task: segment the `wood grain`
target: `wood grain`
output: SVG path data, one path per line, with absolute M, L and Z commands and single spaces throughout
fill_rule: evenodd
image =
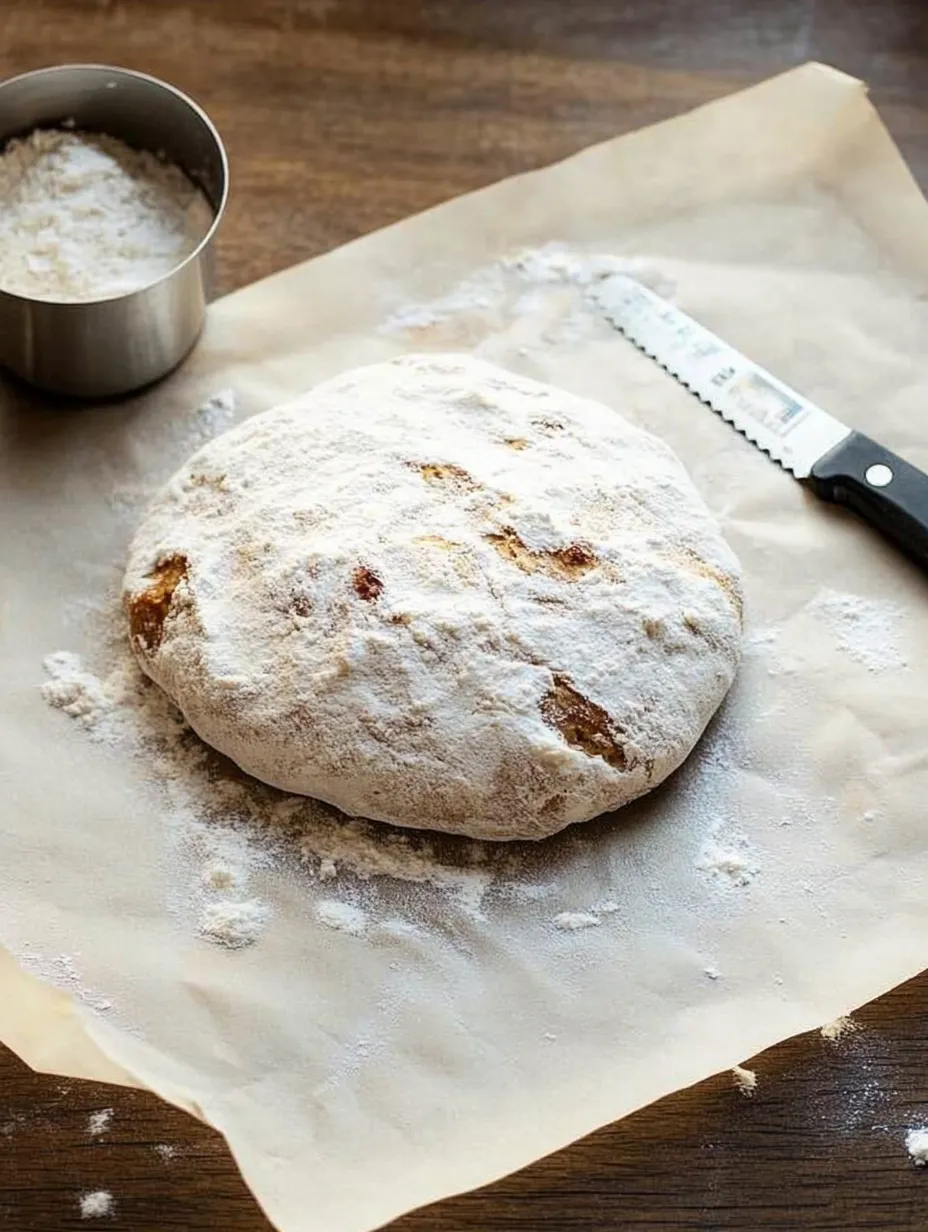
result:
M 221 242 L 220 288 L 233 289 L 452 195 L 557 159 L 589 143 L 667 116 L 809 58 L 823 59 L 871 81 L 875 100 L 923 184 L 928 182 L 928 10 L 917 0 L 637 0 L 193 0 L 0 0 L 0 74 L 76 59 L 105 61 L 153 72 L 188 90 L 206 106 L 228 141 L 234 191 Z M 760 1078 L 757 1094 L 746 1100 L 725 1075 L 678 1094 L 482 1192 L 454 1199 L 399 1220 L 394 1232 L 616 1232 L 631 1229 L 920 1231 L 928 1227 L 928 1177 L 906 1162 L 904 1129 L 928 1119 L 928 978 L 922 976 L 862 1012 L 863 1030 L 835 1046 L 811 1036 L 788 1042 L 752 1062 Z M 79 1195 L 98 1188 L 114 1193 L 114 1226 L 138 1232 L 260 1232 L 268 1229 L 219 1137 L 151 1096 L 36 1075 L 0 1050 L 0 1231 L 53 1232 L 80 1227 Z M 95 1138 L 88 1133 L 88 1116 L 113 1107 L 111 1127 Z

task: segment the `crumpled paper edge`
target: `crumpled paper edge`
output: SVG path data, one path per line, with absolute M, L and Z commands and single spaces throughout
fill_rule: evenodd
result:
M 131 1087 L 145 1087 L 143 1080 L 114 1061 L 92 1035 L 76 1001 L 67 994 L 26 973 L 4 948 L 0 946 L 0 985 L 5 993 L 0 1010 L 0 1039 L 34 1071 Z

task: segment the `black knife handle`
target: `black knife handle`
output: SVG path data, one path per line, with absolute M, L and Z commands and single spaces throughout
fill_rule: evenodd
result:
M 812 469 L 809 481 L 816 494 L 821 498 L 849 508 L 893 541 L 922 566 L 928 568 L 928 475 L 861 433 L 854 432 L 818 460 Z

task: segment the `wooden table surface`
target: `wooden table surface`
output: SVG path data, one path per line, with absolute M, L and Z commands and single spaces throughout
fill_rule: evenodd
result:
M 0 76 L 62 61 L 104 61 L 152 72 L 189 91 L 206 106 L 227 140 L 235 186 L 221 241 L 221 290 L 231 290 L 450 196 L 563 156 L 590 143 L 667 116 L 807 59 L 825 60 L 871 81 L 875 100 L 922 184 L 928 181 L 928 6 L 909 0 L 405 0 L 0 0 Z M 632 1229 L 922 1230 L 928 1228 L 928 1174 L 909 1165 L 902 1142 L 907 1127 L 928 1121 L 928 977 L 922 976 L 861 1012 L 862 1030 L 836 1045 L 814 1036 L 788 1042 L 755 1059 L 759 1088 L 748 1100 L 723 1076 L 675 1095 L 490 1188 L 410 1215 L 393 1225 L 395 1232 L 602 1232 Z M 136 1232 L 268 1230 L 217 1134 L 147 1095 L 36 1075 L 0 1048 L 0 1232 L 53 1232 L 82 1226 L 77 1196 L 96 1189 L 112 1191 L 116 1206 L 111 1225 Z M 87 1129 L 90 1114 L 112 1107 L 111 1127 L 94 1138 Z

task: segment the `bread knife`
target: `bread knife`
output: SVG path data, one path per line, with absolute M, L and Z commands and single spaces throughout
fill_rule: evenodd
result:
M 819 498 L 848 508 L 894 542 L 921 565 L 928 568 L 928 476 L 880 444 L 839 421 L 746 357 L 660 296 L 627 275 L 614 274 L 598 283 L 589 291 L 594 302 L 614 326 L 635 345 L 775 461 L 808 486 Z

